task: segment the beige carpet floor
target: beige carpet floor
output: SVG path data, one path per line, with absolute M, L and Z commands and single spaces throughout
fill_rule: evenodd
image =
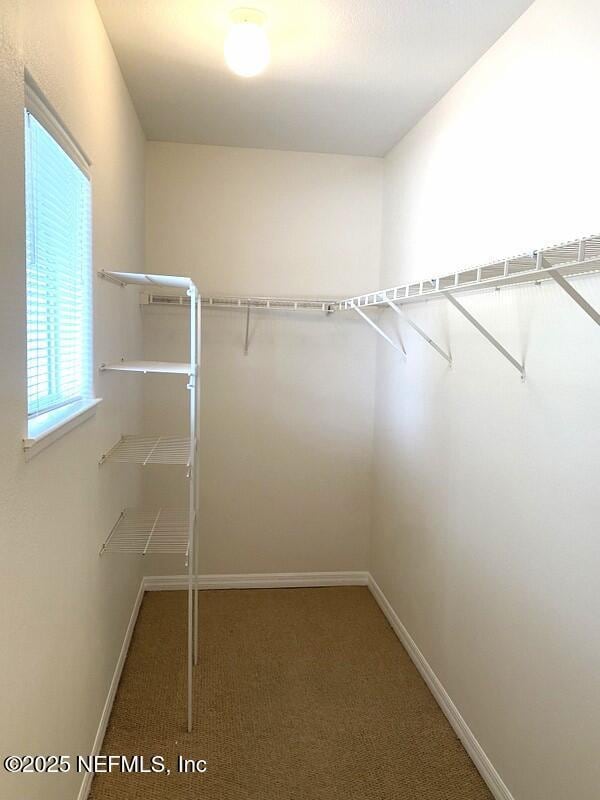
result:
M 171 775 L 113 773 L 95 776 L 89 800 L 490 800 L 491 795 L 366 587 L 311 589 L 203 591 L 200 596 L 201 664 L 195 671 L 195 727 L 191 735 L 185 731 L 185 690 L 186 594 L 182 592 L 153 592 L 144 598 L 103 747 L 104 754 L 163 755 Z M 178 774 L 177 755 L 208 761 L 207 774 Z

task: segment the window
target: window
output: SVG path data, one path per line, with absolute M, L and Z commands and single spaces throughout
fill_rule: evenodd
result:
M 68 154 L 68 138 L 64 148 L 49 131 L 37 117 L 47 122 L 47 118 L 28 109 L 25 116 L 27 351 L 27 408 L 29 441 L 44 435 L 92 405 L 92 275 L 91 252 L 91 189 L 89 176 L 80 163 L 76 152 Z

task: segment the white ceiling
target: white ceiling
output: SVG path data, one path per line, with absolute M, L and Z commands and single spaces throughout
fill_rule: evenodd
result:
M 152 140 L 382 156 L 404 135 L 529 6 L 532 0 L 248 0 L 96 0 L 147 137 Z M 242 79 L 229 72 L 223 61 L 223 42 L 231 9 L 248 4 L 266 13 L 273 58 L 267 71 L 257 78 Z

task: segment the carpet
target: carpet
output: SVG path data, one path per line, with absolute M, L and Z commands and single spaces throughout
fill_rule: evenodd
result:
M 194 732 L 186 733 L 186 646 L 187 596 L 185 592 L 150 592 L 144 597 L 102 750 L 105 754 L 143 755 L 147 761 L 152 755 L 161 755 L 171 774 L 110 773 L 95 776 L 89 800 L 490 800 L 491 795 L 447 721 L 366 587 L 315 588 L 206 591 L 200 593 L 200 665 L 194 669 Z M 177 772 L 178 756 L 207 762 L 206 773 Z

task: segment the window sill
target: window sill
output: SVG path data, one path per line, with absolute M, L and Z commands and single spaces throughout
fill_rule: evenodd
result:
M 23 439 L 23 445 L 27 461 L 32 458 L 55 441 L 93 416 L 97 407 L 102 400 L 100 397 L 75 403 L 69 411 L 65 411 L 64 416 L 59 416 L 56 422 L 37 435 Z

